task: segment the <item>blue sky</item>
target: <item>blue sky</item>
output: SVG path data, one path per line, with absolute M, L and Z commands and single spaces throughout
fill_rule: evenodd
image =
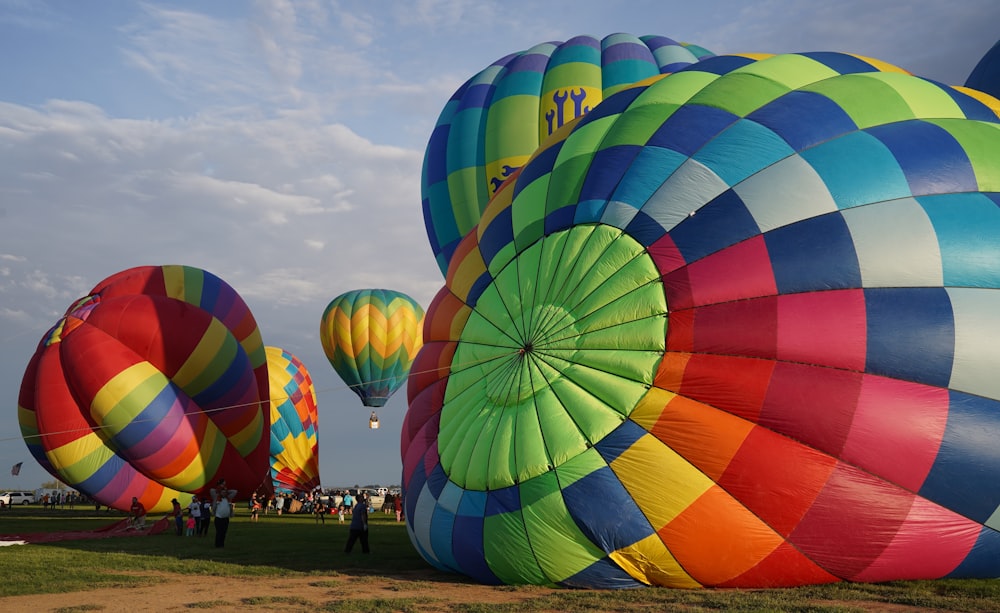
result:
M 0 488 L 34 488 L 50 478 L 28 454 L 17 425 L 16 402 L 23 370 L 41 337 L 73 301 L 111 273 L 142 264 L 185 264 L 207 269 L 236 287 L 254 312 L 267 344 L 283 347 L 306 363 L 316 386 L 320 410 L 321 477 L 325 486 L 400 482 L 399 431 L 406 408 L 405 387 L 380 412 L 382 429 L 369 431 L 366 411 L 328 365 L 318 338 L 319 319 L 330 299 L 347 290 L 377 286 L 405 291 L 426 307 L 443 282 L 422 227 L 420 169 L 424 147 L 445 101 L 463 81 L 507 53 L 582 34 L 661 34 L 717 52 L 845 51 L 874 57 L 947 84 L 960 85 L 1000 35 L 1000 4 L 994 0 L 847 0 L 823 4 L 808 0 L 667 2 L 663 0 L 549 1 L 412 0 L 408 1 L 260 0 L 254 1 L 0 0 L 0 201 L 0 393 L 8 409 L 0 413 Z M 20 477 L 10 477 L 4 467 L 25 461 Z

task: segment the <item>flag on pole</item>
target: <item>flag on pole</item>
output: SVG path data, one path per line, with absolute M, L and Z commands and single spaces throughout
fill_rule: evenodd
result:
M 11 470 L 11 476 L 15 476 L 19 475 L 20 470 L 23 463 L 24 462 L 19 462 L 14 465 L 13 466 Z

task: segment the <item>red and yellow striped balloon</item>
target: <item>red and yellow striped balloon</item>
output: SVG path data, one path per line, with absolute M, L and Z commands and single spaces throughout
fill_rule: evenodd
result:
M 135 496 L 152 512 L 166 511 L 181 493 L 204 493 L 218 478 L 225 478 L 229 486 L 248 495 L 263 484 L 269 491 L 267 421 L 262 402 L 269 394 L 264 349 L 258 327 L 247 305 L 233 288 L 209 272 L 186 266 L 143 266 L 119 272 L 97 285 L 88 296 L 76 302 L 40 342 L 26 369 L 19 396 L 19 422 L 30 451 L 43 467 L 59 479 L 108 507 L 126 510 Z

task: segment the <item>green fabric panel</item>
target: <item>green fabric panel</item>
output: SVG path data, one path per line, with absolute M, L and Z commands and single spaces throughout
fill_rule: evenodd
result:
M 555 472 L 559 482 L 561 489 L 565 490 L 581 479 L 600 469 L 604 468 L 608 466 L 604 459 L 596 449 L 590 448 L 558 467 Z
M 641 245 L 615 228 L 594 233 L 585 250 L 579 257 L 580 265 L 576 267 L 582 276 L 574 281 L 576 286 L 566 302 L 577 316 L 581 317 L 626 295 L 637 287 L 660 279 L 652 259 L 647 256 Z M 662 309 L 665 313 L 665 303 L 661 298 Z
M 796 89 L 818 81 L 838 76 L 840 73 L 820 62 L 803 55 L 793 54 L 786 54 L 773 56 L 757 62 L 753 62 L 737 69 L 729 74 L 750 74 L 759 76 L 779 84 L 788 90 Z
M 531 549 L 520 512 L 513 512 L 489 516 L 484 519 L 484 557 L 491 570 L 501 582 L 512 584 L 523 584 L 545 585 L 552 583 L 539 568 Z
M 513 451 L 519 484 L 550 470 L 550 463 L 543 434 L 539 422 L 539 412 L 543 410 L 562 410 L 557 406 L 550 406 L 554 401 L 544 388 L 537 390 L 535 399 L 530 399 L 520 406 L 515 426 L 516 430 Z M 539 377 L 538 368 L 528 367 L 520 373 L 525 377 Z M 531 385 L 529 381 L 524 385 Z
M 481 482 L 484 464 L 477 464 L 472 460 L 480 446 L 480 439 L 493 431 L 490 427 L 491 420 L 495 419 L 488 403 L 481 403 L 477 405 L 466 404 L 456 420 L 455 434 L 447 438 L 447 453 L 441 450 L 442 436 L 439 435 L 439 452 L 443 467 L 451 480 L 462 487 L 469 489 L 483 489 L 485 483 Z M 477 456 L 481 462 L 485 462 L 488 454 Z M 470 485 L 470 480 L 476 480 L 476 486 Z M 483 446 L 488 450 L 488 444 Z
M 599 549 L 579 530 L 565 506 L 555 473 L 548 473 L 521 486 L 522 515 L 530 544 L 543 573 L 553 582 L 562 581 L 580 572 L 605 556 L 604 552 Z
M 559 164 L 552 169 L 548 185 L 549 189 L 546 200 L 544 214 L 548 214 L 565 206 L 574 205 L 579 201 L 579 193 L 585 181 L 587 172 L 593 159 L 594 151 L 564 160 L 560 158 Z
M 567 233 L 565 245 L 559 261 L 546 262 L 551 267 L 544 272 L 556 275 L 563 281 L 553 288 L 557 291 L 549 298 L 551 302 L 573 309 L 580 300 L 580 296 L 585 295 L 602 281 L 591 270 L 594 262 L 600 260 L 602 256 L 621 234 L 621 230 L 604 225 L 576 226 Z M 636 244 L 634 240 L 629 240 L 632 244 Z
M 475 482 L 483 484 L 490 489 L 496 489 L 514 484 L 517 477 L 517 468 L 514 455 L 510 452 L 514 447 L 515 437 L 517 433 L 516 426 L 520 413 L 525 409 L 521 406 L 516 405 L 500 408 L 494 408 L 500 413 L 490 450 L 489 461 L 481 465 L 484 473 L 476 476 Z
M 569 338 L 555 338 L 547 343 L 543 349 L 553 354 L 571 348 L 579 351 L 594 352 L 595 358 L 607 351 L 613 351 L 623 354 L 655 352 L 664 350 L 667 325 L 667 318 L 664 313 L 639 319 L 619 321 L 616 313 L 620 302 L 594 313 L 593 318 L 577 323 L 578 327 L 594 323 L 594 329 L 583 332 L 577 339 Z M 613 373 L 634 380 L 646 380 L 645 376 L 637 376 L 640 372 L 644 373 L 648 369 L 644 368 L 633 368 Z M 640 365 L 646 358 L 637 358 L 634 362 L 630 356 L 623 355 L 620 360 L 613 363 Z M 648 305 L 640 304 L 638 308 L 644 308 Z M 579 359 L 580 363 L 590 363 Z M 638 304 L 643 299 L 637 298 Z M 600 325 L 605 322 L 609 325 Z
M 768 78 L 751 74 L 742 74 L 734 72 L 714 82 L 697 94 L 692 97 L 689 103 L 707 106 L 722 109 L 739 116 L 744 117 L 764 105 L 787 93 L 788 88 Z
M 1000 157 L 1000 125 L 991 123 L 976 121 L 942 119 L 928 121 L 948 131 L 963 148 L 973 167 L 980 192 L 1000 192 L 1000 164 L 996 164 Z
M 201 306 L 201 302 L 204 282 L 204 272 L 198 268 L 183 266 L 184 300 L 192 305 Z
M 484 149 L 486 164 L 509 157 L 530 155 L 538 146 L 537 120 L 539 111 L 538 95 L 514 95 L 497 100 L 490 106 L 486 125 Z
M 965 118 L 964 113 L 953 97 L 939 86 L 929 81 L 901 73 L 866 73 L 869 80 L 875 80 L 886 84 L 899 93 L 907 103 L 914 116 L 918 118 Z
M 803 91 L 810 91 L 826 96 L 838 104 L 857 125 L 861 129 L 890 122 L 895 122 L 913 118 L 913 112 L 898 91 L 889 85 L 861 74 L 851 74 L 819 82 L 802 88 Z
M 480 176 L 485 178 L 485 171 L 483 167 L 468 167 L 450 173 L 447 178 L 448 190 L 453 212 L 460 236 L 466 235 L 478 222 L 480 215 L 479 202 L 488 202 L 488 188 L 485 180 L 479 180 Z
M 485 403 L 481 410 L 477 412 L 477 418 L 472 427 L 465 435 L 465 439 L 456 458 L 457 462 L 467 465 L 464 487 L 468 489 L 479 490 L 485 490 L 489 485 L 489 480 L 493 478 L 489 470 L 497 434 L 503 421 L 503 411 L 499 410 L 491 403 Z
M 585 429 L 589 428 L 589 424 L 575 421 L 568 411 L 569 407 L 563 401 L 552 389 L 552 385 L 561 380 L 561 374 L 543 357 L 536 357 L 536 373 L 545 378 L 544 387 L 540 387 L 535 399 L 537 423 L 541 433 L 546 452 L 546 470 L 556 466 L 586 449 L 588 438 L 585 434 Z
M 584 125 L 575 127 L 565 140 L 553 166 L 558 167 L 563 161 L 583 155 L 592 157 L 595 151 L 600 148 L 600 144 L 618 119 L 618 114 L 590 121 Z
M 717 74 L 698 71 L 696 65 L 689 70 L 673 74 L 652 84 L 643 91 L 629 106 L 630 111 L 647 105 L 664 106 L 664 110 L 669 112 L 664 118 L 669 117 L 679 107 L 687 102 L 695 95 L 721 77 Z
M 672 114 L 676 107 L 643 106 L 635 108 L 629 108 L 629 112 L 620 116 L 599 147 L 603 149 L 619 145 L 645 145 L 649 139 L 661 126 L 664 121 Z
M 594 49 L 589 60 L 597 60 L 593 63 L 586 63 L 579 58 L 563 63 L 565 61 L 559 56 L 568 56 L 568 54 L 555 53 L 544 75 L 541 91 L 543 96 L 557 89 L 578 89 L 582 86 L 596 88 L 599 92 L 602 87 L 602 70 L 600 66 L 600 52 Z M 588 53 L 593 48 L 587 48 Z
M 569 364 L 564 368 L 563 376 L 580 386 L 590 391 L 605 404 L 625 414 L 629 413 L 646 391 L 646 386 L 639 383 L 628 383 L 616 375 L 603 371 L 576 364 Z
M 512 218 L 515 248 L 519 254 L 527 249 L 544 236 L 544 215 L 546 203 L 545 201 L 550 175 L 545 175 L 533 182 L 517 196 L 517 206 L 513 207 L 513 213 Z M 524 257 L 520 254 L 518 260 Z
M 487 269 L 491 275 L 495 277 L 505 267 L 516 257 L 518 252 L 515 241 L 509 242 L 496 253 L 491 261 L 487 263 Z
M 566 246 L 567 238 L 572 234 L 585 228 L 589 231 L 592 226 L 581 227 L 577 226 L 569 231 L 558 232 L 545 238 L 545 240 L 539 243 L 539 263 L 547 263 L 560 262 Z M 550 265 L 540 267 L 537 282 L 537 296 L 539 301 L 545 301 L 553 304 L 557 304 L 553 297 L 561 286 L 563 282 L 562 278 L 554 274 L 554 268 Z
M 621 424 L 624 418 L 622 413 L 607 405 L 589 391 L 580 387 L 572 381 L 560 376 L 552 382 L 552 391 L 558 398 L 568 418 L 572 420 L 585 440 L 584 449 L 588 441 L 593 446 Z M 584 452 L 575 442 L 551 451 L 554 466 L 559 466 Z

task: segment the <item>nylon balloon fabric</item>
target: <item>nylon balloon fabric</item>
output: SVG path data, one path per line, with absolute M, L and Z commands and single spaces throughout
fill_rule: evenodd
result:
M 275 490 L 286 492 L 310 492 L 320 485 L 318 404 L 312 379 L 307 368 L 296 356 L 279 347 L 266 346 L 265 350 L 268 370 L 270 397 L 270 436 L 271 476 Z
M 341 378 L 359 397 L 366 407 L 381 407 L 407 379 L 413 360 L 422 345 L 421 328 L 425 310 L 413 299 L 400 291 L 381 289 L 363 289 L 345 292 L 332 300 L 323 313 L 320 324 L 320 338 L 325 353 L 331 365 Z
M 267 421 L 262 402 L 269 397 L 264 348 L 257 325 L 245 302 L 231 286 L 205 270 L 184 266 L 142 266 L 111 275 L 73 305 L 40 342 L 23 376 L 18 403 L 19 424 L 30 451 L 43 467 L 61 481 L 108 507 L 127 511 L 136 496 L 150 513 L 170 511 L 172 499 L 184 493 L 204 493 L 220 478 L 245 494 L 262 487 L 269 492 Z
M 638 36 L 620 33 L 601 38 L 578 36 L 563 42 L 548 42 L 501 58 L 469 79 L 455 92 L 441 113 L 426 149 L 422 177 L 422 198 L 426 232 L 443 275 L 458 243 L 477 223 L 482 212 L 500 184 L 511 176 L 551 133 L 595 107 L 602 99 L 636 82 L 678 70 L 713 54 L 701 47 L 662 36 Z
M 496 194 L 476 227 L 456 249 L 445 284 L 428 309 L 422 349 L 413 366 L 401 442 L 405 510 L 411 541 L 430 564 L 486 582 L 612 588 L 641 586 L 746 588 L 1000 575 L 1000 454 L 991 442 L 1000 434 L 1000 354 L 992 340 L 1000 334 L 1000 129 L 997 115 L 981 99 L 872 59 L 837 53 L 714 57 L 609 97 L 540 149 Z

